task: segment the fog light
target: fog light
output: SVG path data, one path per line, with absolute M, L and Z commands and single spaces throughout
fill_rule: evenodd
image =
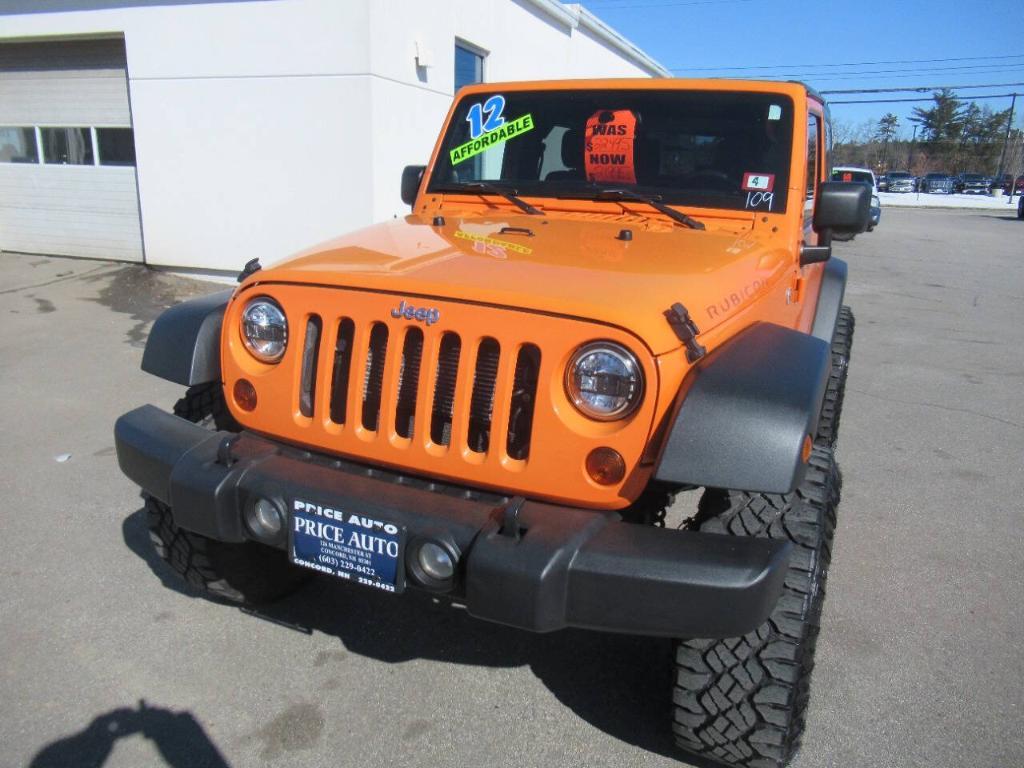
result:
M 586 459 L 586 470 L 590 477 L 597 483 L 603 485 L 612 485 L 621 482 L 625 475 L 626 468 L 624 459 L 616 450 L 606 447 L 599 447 L 590 452 Z
M 257 404 L 257 396 L 256 391 L 252 383 L 245 379 L 238 379 L 234 385 L 233 392 L 235 401 L 239 407 L 246 411 L 253 411 Z
M 246 523 L 252 533 L 261 538 L 268 539 L 275 539 L 283 528 L 283 517 L 277 505 L 267 499 L 259 498 L 246 512 Z
M 449 581 L 455 574 L 455 564 L 450 553 L 440 545 L 428 541 L 421 545 L 417 553 L 417 562 L 425 575 L 439 582 Z

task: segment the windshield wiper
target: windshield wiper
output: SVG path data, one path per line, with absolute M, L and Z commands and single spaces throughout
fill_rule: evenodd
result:
M 545 215 L 544 212 L 519 198 L 516 189 L 509 189 L 485 182 L 464 182 L 433 187 L 433 191 L 446 192 L 477 192 L 483 194 L 497 195 L 504 198 L 518 207 L 526 213 L 532 215 Z
M 598 189 L 589 194 L 583 193 L 559 196 L 563 198 L 581 198 L 599 200 L 632 201 L 645 203 L 677 222 L 694 229 L 705 230 L 705 224 L 689 216 L 662 203 L 660 196 L 645 196 L 631 190 L 618 188 L 611 189 Z

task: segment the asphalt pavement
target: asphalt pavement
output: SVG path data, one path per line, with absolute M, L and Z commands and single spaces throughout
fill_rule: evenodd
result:
M 320 579 L 261 615 L 218 604 L 185 592 L 150 551 L 138 490 L 117 471 L 111 425 L 119 414 L 148 401 L 170 408 L 181 389 L 143 374 L 138 367 L 149 324 L 164 306 L 220 287 L 122 264 L 6 254 L 0 256 L 0 584 L 0 765 L 5 766 L 454 766 L 677 766 L 668 740 L 669 648 L 666 641 L 574 631 L 538 636 L 487 624 L 422 596 L 393 597 Z M 856 314 L 857 328 L 838 450 L 844 487 L 807 730 L 797 768 L 832 766 L 1020 768 L 1024 763 L 1024 406 L 1024 224 L 1007 213 L 887 209 L 878 230 L 835 248 L 850 264 L 848 299 Z

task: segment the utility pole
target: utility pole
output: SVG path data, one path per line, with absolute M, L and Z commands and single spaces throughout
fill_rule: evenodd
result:
M 1012 128 L 1015 109 L 1015 102 L 1018 94 L 1013 93 L 1011 102 L 1010 113 L 1004 138 L 1004 142 L 1000 158 L 997 176 L 997 179 L 1002 180 L 1004 169 L 1004 163 L 1006 155 L 1008 143 Z M 1008 204 L 1012 204 L 1013 195 L 1015 186 L 1015 178 L 1011 172 Z

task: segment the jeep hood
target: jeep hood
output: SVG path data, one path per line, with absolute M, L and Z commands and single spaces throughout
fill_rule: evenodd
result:
M 673 303 L 682 301 L 703 333 L 740 311 L 792 264 L 777 241 L 770 244 L 751 233 L 749 222 L 737 222 L 734 232 L 667 227 L 650 228 L 627 221 L 633 240 L 618 239 L 624 221 L 531 216 L 505 213 L 489 217 L 448 218 L 442 227 L 415 215 L 370 227 L 326 243 L 267 268 L 248 278 L 247 283 L 287 282 L 377 290 L 394 295 L 382 307 L 382 315 L 404 297 L 438 297 L 571 316 L 617 326 L 638 336 L 657 355 L 681 346 L 663 314 Z M 728 299 L 736 294 L 745 298 L 734 306 Z

